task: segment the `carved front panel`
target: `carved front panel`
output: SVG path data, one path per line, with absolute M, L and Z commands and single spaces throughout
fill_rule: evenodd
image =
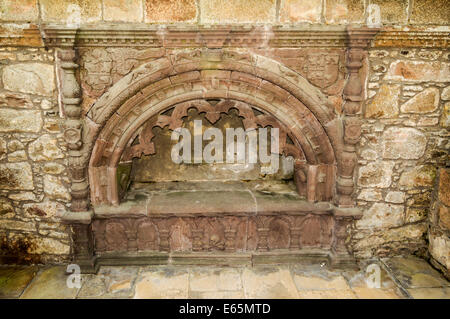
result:
M 201 251 L 205 252 L 220 251 L 226 252 L 265 251 L 284 249 L 296 250 L 304 247 L 313 248 L 330 248 L 333 240 L 333 216 L 329 214 L 321 215 L 304 214 L 292 216 L 287 215 L 275 216 L 241 217 L 182 217 L 152 218 L 147 217 L 130 219 L 124 218 L 94 220 L 95 242 L 96 251 L 180 251 Z

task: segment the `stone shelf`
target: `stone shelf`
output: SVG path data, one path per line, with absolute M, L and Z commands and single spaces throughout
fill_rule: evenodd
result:
M 160 217 L 181 216 L 186 217 L 209 216 L 241 216 L 287 214 L 303 214 L 313 212 L 319 214 L 328 214 L 335 209 L 333 205 L 327 202 L 312 203 L 307 201 L 296 193 L 295 186 L 291 183 L 273 181 L 231 182 L 203 182 L 171 182 L 140 184 L 138 189 L 132 189 L 127 195 L 125 200 L 118 206 L 99 205 L 94 207 L 95 218 L 132 217 Z

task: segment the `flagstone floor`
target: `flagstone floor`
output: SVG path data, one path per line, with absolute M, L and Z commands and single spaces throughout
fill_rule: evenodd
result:
M 79 288 L 68 288 L 67 283 L 66 266 L 0 266 L 0 298 L 174 298 L 189 298 L 193 299 L 206 298 L 309 298 L 387 298 L 391 299 L 406 298 L 443 298 L 450 299 L 450 283 L 424 260 L 413 257 L 396 257 L 361 263 L 361 270 L 331 270 L 325 265 L 304 265 L 243 267 L 157 266 L 103 266 L 96 275 L 81 275 L 81 284 Z M 368 288 L 366 268 L 371 262 L 380 266 L 381 281 L 379 288 Z

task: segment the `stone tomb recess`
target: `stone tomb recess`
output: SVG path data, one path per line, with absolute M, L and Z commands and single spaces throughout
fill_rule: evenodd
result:
M 47 46 L 58 48 L 63 110 L 66 118 L 64 135 L 68 146 L 72 186 L 71 212 L 63 218 L 71 225 L 75 259 L 84 272 L 95 272 L 99 264 L 153 264 L 166 263 L 217 264 L 324 261 L 337 265 L 351 263 L 353 259 L 346 246 L 347 228 L 361 215 L 352 198 L 357 146 L 360 136 L 360 113 L 365 94 L 363 90 L 363 63 L 369 41 L 378 30 L 362 27 L 330 30 L 274 29 L 268 38 L 267 29 L 240 27 L 233 29 L 224 27 L 183 29 L 167 29 L 163 36 L 155 29 L 123 30 L 70 29 L 48 26 L 45 30 Z M 276 174 L 260 174 L 261 166 L 241 168 L 219 164 L 175 164 L 170 162 L 170 133 L 177 127 L 191 127 L 195 118 L 208 127 L 278 128 L 280 133 L 280 171 Z M 328 96 L 338 93 L 345 103 L 338 113 Z

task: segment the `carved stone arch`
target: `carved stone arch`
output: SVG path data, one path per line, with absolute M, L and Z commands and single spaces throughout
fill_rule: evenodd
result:
M 348 175 L 348 165 L 337 165 L 347 160 L 340 158 L 344 146 L 343 125 L 330 106 L 328 101 L 322 93 L 296 72 L 271 59 L 253 54 L 230 51 L 190 50 L 164 57 L 142 65 L 120 80 L 112 87 L 91 107 L 86 116 L 85 153 L 89 154 L 87 158 L 79 158 L 88 166 L 91 191 L 91 199 L 94 203 L 103 202 L 117 204 L 119 200 L 115 183 L 115 172 L 119 159 L 130 140 L 150 117 L 178 104 L 200 99 L 231 99 L 249 104 L 268 113 L 285 125 L 303 151 L 307 162 L 313 165 L 325 164 L 338 166 L 338 176 L 340 167 L 344 167 L 346 176 Z M 98 200 L 101 196 L 97 187 L 103 183 L 108 187 L 107 198 Z M 102 166 L 107 181 L 99 180 L 98 171 Z
M 325 203 L 307 203 L 300 201 L 285 211 L 274 210 L 258 222 L 259 215 L 237 216 L 233 215 L 224 220 L 224 251 L 269 250 L 270 218 L 286 215 L 291 219 L 289 249 L 300 250 L 308 231 L 315 238 L 318 227 L 331 230 L 315 241 L 330 248 L 329 255 L 332 263 L 346 263 L 349 259 L 346 244 L 347 229 L 354 220 L 361 217 L 360 211 L 354 208 L 352 197 L 356 159 L 356 148 L 361 132 L 360 107 L 364 100 L 363 67 L 367 46 L 378 29 L 363 27 L 348 27 L 337 32 L 326 29 L 322 31 L 278 29 L 271 35 L 270 48 L 295 48 L 320 47 L 325 56 L 329 46 L 337 46 L 346 51 L 346 81 L 342 95 L 342 113 L 337 115 L 324 94 L 296 72 L 273 60 L 249 52 L 249 46 L 259 49 L 261 45 L 255 38 L 253 31 L 209 28 L 198 28 L 188 31 L 167 30 L 167 41 L 160 42 L 160 37 L 153 30 L 105 30 L 45 29 L 47 46 L 60 50 L 61 95 L 65 119 L 64 138 L 68 146 L 68 164 L 70 173 L 72 202 L 64 220 L 71 225 L 75 259 L 84 271 L 97 271 L 96 259 L 108 262 L 108 255 L 102 252 L 140 249 L 139 236 L 135 236 L 136 228 L 144 227 L 143 233 L 152 232 L 159 234 L 157 241 L 144 239 L 141 246 L 145 249 L 158 247 L 158 258 L 173 250 L 190 250 L 192 244 L 176 245 L 180 238 L 192 242 L 193 236 L 186 221 L 189 217 L 165 215 L 146 216 L 153 224 L 126 223 L 118 220 L 133 218 L 128 215 L 110 213 L 127 209 L 126 204 L 117 208 L 94 206 L 95 213 L 89 208 L 103 185 L 111 184 L 115 175 L 115 165 L 132 139 L 142 134 L 144 121 L 159 112 L 180 103 L 217 98 L 245 103 L 269 114 L 288 128 L 303 152 L 305 161 L 296 164 L 295 180 L 304 185 L 308 201 L 322 200 L 314 194 L 317 187 L 328 196 L 333 191 L 322 187 L 319 177 L 325 173 L 336 174 L 336 181 L 333 186 L 338 196 L 327 197 L 326 201 L 336 200 L 339 207 Z M 85 115 L 82 111 L 81 86 L 75 72 L 84 59 L 75 52 L 80 48 L 125 46 L 134 47 L 157 47 L 159 58 L 138 67 L 122 78 L 100 97 Z M 317 78 L 315 72 L 327 73 L 326 65 L 324 72 L 310 67 L 306 72 L 308 79 Z M 96 181 L 95 172 L 103 169 L 108 173 Z M 198 36 L 205 34 L 209 40 L 198 42 Z M 322 62 L 314 61 L 318 67 L 324 67 Z M 283 234 L 289 235 L 283 222 Z M 139 201 L 140 210 L 145 210 Z M 211 216 L 220 219 L 224 216 Z M 173 236 L 181 237 L 174 241 Z

